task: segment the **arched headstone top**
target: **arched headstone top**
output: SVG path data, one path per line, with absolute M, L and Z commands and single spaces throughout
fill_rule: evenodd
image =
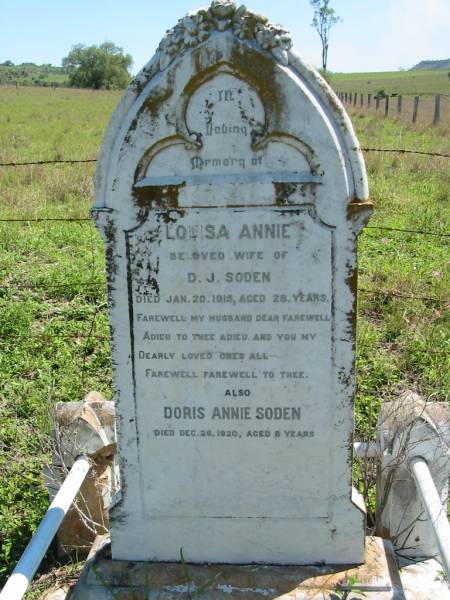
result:
M 326 82 L 293 51 L 287 31 L 229 0 L 215 0 L 209 8 L 189 14 L 167 33 L 156 54 L 130 86 L 113 117 L 101 149 L 97 172 L 93 217 L 105 238 L 112 350 L 120 453 L 122 496 L 110 516 L 113 558 L 128 560 L 176 561 L 182 547 L 193 562 L 306 564 L 362 562 L 364 555 L 364 506 L 352 486 L 352 453 L 357 281 L 356 237 L 371 212 L 364 163 L 349 118 Z
M 96 181 L 95 208 L 107 208 L 126 213 L 128 220 L 139 220 L 152 205 L 169 208 L 201 206 L 282 205 L 312 204 L 325 222 L 333 222 L 327 217 L 339 202 L 342 219 L 367 212 L 368 190 L 366 173 L 359 145 L 348 117 L 336 96 L 317 71 L 307 65 L 292 48 L 291 38 L 285 29 L 248 9 L 229 0 L 215 0 L 209 8 L 190 13 L 169 30 L 159 46 L 156 54 L 136 78 L 124 96 L 112 119 L 100 153 Z M 356 231 L 360 225 L 360 219 L 356 219 Z

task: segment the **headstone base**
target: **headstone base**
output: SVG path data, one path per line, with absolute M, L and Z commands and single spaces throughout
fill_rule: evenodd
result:
M 251 565 L 246 566 L 226 565 L 185 565 L 170 563 L 148 563 L 111 560 L 108 538 L 98 538 L 87 564 L 76 587 L 69 596 L 70 600 L 148 600 L 158 599 L 166 600 L 197 595 L 204 587 L 204 593 L 201 597 L 214 600 L 229 599 L 235 597 L 243 600 L 260 598 L 285 598 L 291 600 L 334 600 L 347 597 L 346 592 L 351 591 L 350 599 L 405 600 L 392 545 L 381 538 L 368 537 L 366 541 L 366 559 L 364 564 L 358 567 L 332 566 L 273 566 Z

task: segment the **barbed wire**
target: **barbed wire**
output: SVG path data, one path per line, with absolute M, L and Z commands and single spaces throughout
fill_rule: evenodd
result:
M 93 288 L 106 285 L 105 281 L 101 282 L 70 282 L 62 284 L 29 284 L 7 285 L 0 285 L 0 289 L 7 290 L 25 290 L 40 289 L 44 290 L 51 289 L 78 288 Z
M 422 235 L 442 237 L 450 237 L 449 233 L 434 232 L 426 230 L 417 230 L 397 228 L 386 226 L 366 226 L 363 232 L 367 229 L 374 230 L 397 232 L 401 233 Z
M 49 289 L 80 288 L 86 288 L 84 289 L 94 288 L 106 285 L 106 282 L 69 282 L 65 284 L 50 285 L 36 284 L 5 286 L 0 286 L 0 289 L 9 290 L 13 290 L 40 289 L 45 290 Z M 417 300 L 430 302 L 438 304 L 446 304 L 450 303 L 450 299 L 446 300 L 442 300 L 434 297 L 409 295 L 402 294 L 393 291 L 378 289 L 370 289 L 362 287 L 357 290 L 363 293 L 368 293 L 376 295 L 382 295 L 388 297 L 395 297 L 412 300 Z
M 49 222 L 86 223 L 93 223 L 92 219 L 88 218 L 32 218 L 12 219 L 6 218 L 8 219 L 0 219 L 0 223 L 40 223 Z M 426 230 L 420 230 L 397 228 L 381 225 L 383 226 L 366 226 L 365 229 L 389 231 L 402 233 L 424 235 L 442 237 L 450 237 L 450 233 L 437 232 Z
M 22 218 L 18 219 L 14 218 L 8 218 L 0 219 L 0 222 L 11 223 L 31 223 L 54 222 L 91 222 L 92 224 L 92 219 L 86 218 L 68 218 L 70 217 L 52 218 L 43 217 L 41 218 Z
M 411 154 L 427 156 L 434 157 L 446 158 L 450 158 L 450 154 L 439 153 L 433 152 L 421 151 L 406 149 L 393 149 L 371 148 L 361 148 L 362 151 L 367 152 L 390 153 Z
M 370 289 L 362 287 L 358 287 L 358 292 L 359 292 L 388 297 L 398 298 L 416 301 L 430 302 L 436 304 L 445 305 L 450 304 L 450 298 L 446 300 L 442 300 L 437 298 L 425 296 L 419 296 L 403 294 L 396 292 L 386 290 L 376 289 Z
M 63 160 L 45 160 L 21 162 L 0 163 L 0 167 L 12 167 L 31 166 L 36 165 L 40 166 L 64 164 L 79 164 L 96 163 L 98 159 L 85 159 L 81 160 L 73 159 L 67 159 Z M 367 152 L 379 152 L 409 154 L 413 154 L 444 158 L 450 158 L 450 154 L 423 151 L 407 149 L 381 148 L 361 148 L 362 151 Z
M 60 340 L 87 340 L 110 341 L 110 337 L 106 335 L 79 333 L 66 334 L 55 331 L 43 331 L 43 332 L 31 334 L 25 333 L 22 336 L 18 335 L 0 335 L 0 342 L 5 342 L 5 341 L 22 339 L 25 337 L 28 339 L 38 339 L 50 337 L 59 339 Z
M 98 159 L 65 159 L 63 160 L 44 160 L 34 161 L 18 162 L 0 163 L 0 167 L 8 167 L 31 166 L 42 166 L 56 164 L 79 164 L 96 163 Z

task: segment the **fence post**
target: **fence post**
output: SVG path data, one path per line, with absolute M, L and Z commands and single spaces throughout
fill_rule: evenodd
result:
M 364 104 L 364 97 L 362 93 L 361 92 L 360 99 L 360 104 L 362 108 Z
M 441 101 L 441 97 L 440 95 L 436 95 L 435 100 L 435 104 L 434 119 L 433 121 L 434 125 L 438 124 L 440 121 L 440 111 Z
M 400 94 L 397 99 L 397 110 L 398 114 L 401 114 L 402 112 L 402 97 Z
M 354 100 L 353 104 L 356 108 L 357 100 L 357 94 L 355 91 L 354 96 Z
M 353 100 L 352 93 L 349 93 L 349 103 L 351 104 Z
M 348 100 L 348 94 L 346 91 L 345 96 L 345 101 L 347 104 Z
M 387 95 L 385 99 L 385 116 L 386 118 L 389 114 L 389 101 L 390 99 L 388 95 Z
M 416 96 L 414 99 L 414 105 L 412 122 L 415 123 L 416 123 L 418 115 L 419 104 L 420 100 L 420 96 Z
M 376 110 L 380 109 L 379 108 L 380 102 L 380 97 L 377 93 L 376 100 Z
M 372 95 L 370 94 L 368 94 L 368 101 L 367 106 L 369 110 L 371 107 L 371 103 Z

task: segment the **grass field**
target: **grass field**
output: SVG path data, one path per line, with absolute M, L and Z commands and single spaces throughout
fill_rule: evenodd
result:
M 103 244 L 91 223 L 37 222 L 0 222 L 0 581 L 13 567 L 47 506 L 47 494 L 42 482 L 42 469 L 49 456 L 50 410 L 56 401 L 78 401 L 93 388 L 111 398 L 111 376 L 104 283 Z M 448 237 L 367 228 L 360 240 L 360 283 L 358 341 L 358 387 L 356 413 L 356 434 L 359 439 L 373 439 L 379 405 L 406 388 L 418 389 L 427 399 L 449 401 L 449 270 Z M 119 94 L 110 92 L 0 87 L 0 163 L 41 159 L 95 158 L 106 126 Z M 382 154 L 366 155 L 375 214 L 369 226 L 449 233 L 450 173 L 448 159 Z M 93 165 L 0 168 L 0 219 L 87 217 L 92 200 Z M 357 133 L 364 146 L 409 148 L 450 153 L 449 123 L 434 128 L 422 124 L 414 125 L 355 111 L 353 117 Z
M 339 92 L 353 92 L 376 95 L 380 90 L 384 90 L 388 94 L 419 95 L 428 94 L 432 95 L 441 94 L 450 94 L 450 80 L 447 70 L 419 70 L 415 71 L 378 72 L 358 73 L 336 73 L 331 75 L 331 84 L 334 89 Z

